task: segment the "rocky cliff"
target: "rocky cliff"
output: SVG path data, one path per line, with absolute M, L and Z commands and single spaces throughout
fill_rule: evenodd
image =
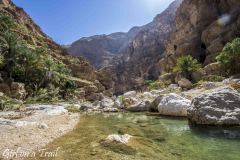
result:
M 89 60 L 96 68 L 100 69 L 100 78 L 107 88 L 114 88 L 115 92 L 120 92 L 131 89 L 141 87 L 146 79 L 157 79 L 160 71 L 158 67 L 158 61 L 162 58 L 165 48 L 165 44 L 171 32 L 175 31 L 175 15 L 176 11 L 180 4 L 181 4 L 182 0 L 176 0 L 163 12 L 155 17 L 152 22 L 143 26 L 137 27 L 133 27 L 129 32 L 125 33 L 115 33 L 108 35 L 101 35 L 83 38 L 73 43 L 68 49 L 69 53 L 73 55 L 81 55 Z M 107 75 L 109 76 L 102 76 Z
M 170 39 L 167 43 L 166 51 L 163 59 L 158 62 L 161 74 L 171 71 L 176 61 L 179 56 L 189 54 L 193 56 L 198 59 L 198 61 L 206 65 L 214 62 L 217 55 L 223 48 L 226 43 L 233 40 L 235 38 L 240 36 L 240 1 L 236 0 L 184 0 L 178 10 L 176 14 L 176 31 L 172 33 Z
M 85 37 L 75 42 L 68 47 L 68 52 L 72 55 L 79 56 L 79 55 L 84 57 L 88 59 L 90 62 L 92 64 L 98 69 L 108 66 L 109 66 L 113 59 L 114 58 L 124 52 L 126 48 L 132 40 L 134 36 L 138 33 L 141 28 L 139 27 L 134 27 L 128 32 L 127 33 L 119 32 L 108 35 L 97 35 L 89 37 Z
M 240 1 L 234 0 L 184 0 L 183 2 L 179 1 L 175 1 L 168 9 L 156 17 L 153 22 L 145 26 L 146 29 L 141 30 L 135 37 L 128 47 L 127 51 L 119 62 L 117 66 L 112 70 L 116 73 L 113 78 L 115 83 L 113 85 L 116 92 L 132 89 L 142 88 L 145 80 L 153 80 L 158 78 L 158 76 L 167 73 L 171 73 L 175 65 L 177 60 L 180 56 L 189 54 L 198 59 L 199 62 L 205 66 L 216 61 L 215 59 L 226 43 L 231 41 L 235 38 L 240 36 L 240 7 Z
M 118 62 L 113 68 L 113 79 L 114 83 L 113 85 L 116 92 L 122 92 L 126 90 L 142 88 L 146 80 L 153 80 L 158 78 L 159 73 L 159 69 L 157 65 L 158 61 L 162 58 L 165 48 L 165 44 L 171 32 L 175 31 L 175 14 L 177 9 L 182 1 L 180 0 L 176 0 L 163 12 L 155 17 L 153 21 L 146 25 L 141 27 L 141 29 L 135 36 L 131 42 L 127 47 L 121 58 Z

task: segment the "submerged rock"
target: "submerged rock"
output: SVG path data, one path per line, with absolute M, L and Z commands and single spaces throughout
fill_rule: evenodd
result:
M 125 144 L 127 144 L 132 137 L 132 136 L 127 134 L 121 135 L 114 134 L 110 135 L 105 139 L 112 142 L 117 142 Z
M 187 116 L 187 109 L 190 107 L 191 101 L 176 94 L 172 93 L 172 94 L 165 95 L 162 99 L 158 106 L 158 110 L 160 114 L 164 115 L 173 116 Z
M 214 90 L 210 93 L 203 94 L 195 98 L 192 102 L 191 106 L 188 110 L 188 116 L 189 120 L 197 124 L 216 125 L 240 125 L 240 93 L 235 90 L 234 89 L 229 87 L 224 87 L 226 88 L 219 88 Z

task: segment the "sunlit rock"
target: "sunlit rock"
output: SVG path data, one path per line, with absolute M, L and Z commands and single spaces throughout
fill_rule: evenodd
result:
M 105 139 L 113 142 L 119 142 L 125 144 L 127 144 L 132 137 L 132 136 L 127 134 L 121 135 L 114 134 L 110 135 Z
M 188 110 L 188 118 L 193 122 L 197 124 L 216 125 L 240 125 L 240 93 L 233 89 L 233 88 L 226 87 L 224 88 L 218 88 L 209 93 L 206 93 L 199 96 L 195 98 L 192 102 L 191 106 Z
M 164 115 L 173 116 L 187 116 L 187 109 L 190 107 L 191 101 L 176 94 L 172 93 L 172 94 L 165 95 L 162 99 L 158 106 L 158 110 L 160 114 Z

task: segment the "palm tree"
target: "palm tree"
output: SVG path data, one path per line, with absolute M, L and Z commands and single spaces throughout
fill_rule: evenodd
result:
M 12 32 L 8 31 L 1 33 L 0 36 L 0 50 L 2 55 L 4 55 L 5 61 L 5 67 L 4 67 L 7 73 L 9 78 L 12 79 L 12 74 L 13 68 L 16 64 L 16 60 L 18 55 L 20 55 L 20 53 L 25 51 L 25 46 L 26 46 L 23 40 L 16 34 Z

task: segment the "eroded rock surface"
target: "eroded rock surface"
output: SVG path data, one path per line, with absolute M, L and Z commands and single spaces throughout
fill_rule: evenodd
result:
M 226 88 L 218 88 L 209 93 L 203 94 L 193 99 L 191 106 L 188 110 L 188 118 L 193 122 L 197 124 L 216 125 L 240 125 L 240 93 L 235 90 L 234 89 L 229 87 L 224 87 Z

